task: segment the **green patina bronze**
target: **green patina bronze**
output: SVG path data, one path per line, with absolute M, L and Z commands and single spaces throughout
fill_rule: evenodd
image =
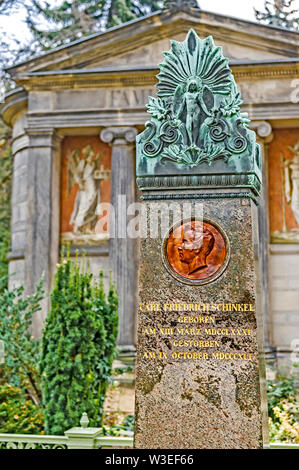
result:
M 152 189 L 190 187 L 224 187 L 228 188 L 243 187 L 250 188 L 259 196 L 261 188 L 261 164 L 260 149 L 254 131 L 250 130 L 248 115 L 239 111 L 242 101 L 227 59 L 223 56 L 221 47 L 216 47 L 211 36 L 203 40 L 198 37 L 194 30 L 190 30 L 184 42 L 171 41 L 171 50 L 164 53 L 164 62 L 160 65 L 159 82 L 157 86 L 157 98 L 150 97 L 147 108 L 152 120 L 147 122 L 145 131 L 137 136 L 137 182 L 141 190 Z

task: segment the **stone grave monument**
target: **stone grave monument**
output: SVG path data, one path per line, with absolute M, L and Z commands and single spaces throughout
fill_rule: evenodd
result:
M 237 448 L 263 448 L 268 438 L 263 350 L 262 315 L 259 300 L 259 275 L 257 221 L 257 206 L 261 188 L 261 157 L 255 134 L 249 127 L 248 115 L 239 111 L 242 101 L 231 71 L 220 47 L 215 46 L 211 36 L 201 40 L 191 29 L 184 42 L 171 41 L 171 51 L 165 52 L 158 76 L 157 98 L 150 98 L 147 108 L 151 118 L 143 132 L 137 136 L 137 183 L 142 195 L 141 250 L 139 280 L 138 335 L 136 377 L 136 414 L 135 447 L 152 449 Z

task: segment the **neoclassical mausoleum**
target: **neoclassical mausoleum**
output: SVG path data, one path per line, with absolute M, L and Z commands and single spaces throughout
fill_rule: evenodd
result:
M 299 345 L 299 52 L 299 33 L 185 7 L 163 11 L 84 38 L 10 68 L 9 72 L 18 87 L 6 96 L 2 111 L 5 122 L 13 127 L 13 150 L 14 158 L 10 266 L 11 283 L 24 284 L 27 292 L 31 292 L 44 272 L 46 289 L 50 291 L 61 245 L 67 242 L 71 243 L 71 254 L 84 249 L 95 274 L 102 268 L 108 283 L 110 269 L 117 284 L 120 303 L 119 343 L 125 355 L 134 356 L 135 344 L 138 261 L 138 240 L 109 237 L 99 211 L 100 203 L 113 203 L 117 224 L 121 224 L 124 208 L 118 195 L 126 196 L 126 204 L 139 200 L 135 174 L 135 136 L 143 130 L 148 117 L 145 106 L 149 96 L 155 96 L 158 68 L 163 59 L 162 52 L 169 50 L 170 39 L 183 40 L 191 27 L 202 38 L 212 35 L 216 45 L 222 46 L 224 55 L 230 58 L 230 65 L 243 99 L 242 111 L 248 113 L 262 149 L 263 167 L 263 193 L 259 207 L 259 257 L 262 275 L 261 292 L 265 329 L 265 349 L 267 358 L 279 365 L 291 365 Z M 42 314 L 35 318 L 34 333 L 40 335 L 48 307 L 45 302 Z

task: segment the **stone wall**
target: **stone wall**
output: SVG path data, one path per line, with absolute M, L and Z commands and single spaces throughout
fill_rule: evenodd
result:
M 295 349 L 299 350 L 299 245 L 286 245 L 272 244 L 270 247 L 270 276 L 271 308 L 272 343 L 275 347 L 277 352 L 277 364 L 282 372 L 286 372 L 291 368 L 292 372 L 296 374 L 296 369 L 292 369 L 292 357 L 296 355 Z

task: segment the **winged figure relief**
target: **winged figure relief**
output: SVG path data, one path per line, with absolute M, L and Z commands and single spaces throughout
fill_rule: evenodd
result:
M 290 150 L 294 153 L 294 158 L 290 161 L 286 159 L 284 165 L 285 169 L 285 188 L 286 198 L 291 207 L 298 225 L 299 223 L 299 141 L 293 146 L 289 146 Z
M 100 212 L 101 195 L 100 190 L 100 181 L 110 177 L 110 171 L 104 169 L 103 164 L 99 171 L 99 165 L 102 160 L 103 156 L 100 152 L 96 153 L 91 145 L 87 145 L 82 149 L 83 158 L 80 158 L 80 150 L 76 149 L 71 152 L 68 159 L 68 180 L 67 189 L 69 194 L 74 185 L 78 184 L 78 188 L 69 224 L 73 226 L 73 234 L 93 234 Z
M 271 241 L 274 243 L 299 243 L 299 228 L 297 227 L 289 228 L 289 222 L 287 210 L 287 204 L 289 205 L 293 213 L 296 222 L 299 226 L 299 141 L 293 146 L 287 147 L 294 153 L 294 157 L 291 161 L 288 157 L 281 156 L 281 179 L 282 183 L 281 190 L 282 225 L 282 230 L 277 230 L 271 233 Z

